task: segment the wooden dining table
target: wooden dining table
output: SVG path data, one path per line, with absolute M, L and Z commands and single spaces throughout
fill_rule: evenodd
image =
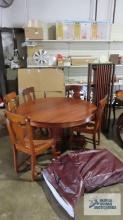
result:
M 68 128 L 81 125 L 84 123 L 88 122 L 89 120 L 95 112 L 97 108 L 95 105 L 87 101 L 79 99 L 69 98 L 63 98 L 56 97 L 58 98 L 45 98 L 37 99 L 28 103 L 24 103 L 19 106 L 17 110 L 18 113 L 26 116 L 26 117 L 30 118 L 31 121 L 31 125 L 37 127 L 50 128 L 52 132 L 52 136 L 58 140 L 60 140 L 61 133 L 59 136 L 60 131 L 64 129 L 62 128 Z

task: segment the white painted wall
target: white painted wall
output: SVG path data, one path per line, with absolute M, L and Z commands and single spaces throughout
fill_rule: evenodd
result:
M 27 18 L 26 1 L 27 0 L 14 0 L 14 2 L 10 7 L 6 8 L 2 8 L 2 14 L 1 12 L 2 22 L 2 27 L 17 27 L 15 26 L 19 27 L 23 26 L 23 25 L 25 22 Z
M 117 0 L 116 8 L 115 19 L 115 23 L 122 24 L 123 24 L 123 0 Z
M 97 13 L 97 21 L 112 21 L 113 11 L 113 6 L 114 0 L 98 0 Z
M 90 8 L 91 2 L 94 0 L 64 0 L 60 1 L 56 0 L 14 0 L 14 2 L 12 6 L 6 9 L 1 9 L 0 13 L 0 17 L 2 20 L 2 26 L 10 27 L 15 26 L 23 26 L 30 19 L 38 19 L 45 22 L 54 22 L 57 20 L 89 20 L 90 18 Z
M 85 20 L 94 19 L 95 15 L 95 4 L 96 0 L 61 0 L 63 1 L 55 0 L 14 0 L 14 2 L 11 7 L 5 9 L 1 8 L 0 9 L 0 26 L 5 27 L 20 27 L 27 23 L 28 19 L 38 19 L 44 22 L 54 22 L 57 20 Z M 97 20 L 108 20 L 112 21 L 113 7 L 114 0 L 98 0 L 97 15 Z M 116 15 L 116 20 L 115 18 L 116 23 L 123 23 L 123 0 L 117 0 Z
M 90 0 L 64 0 L 60 1 L 56 0 L 28 0 L 27 3 L 29 10 L 29 19 L 34 18 L 40 19 L 43 21 L 47 21 L 47 22 L 51 21 L 52 22 L 58 20 L 84 20 L 82 19 L 87 20 L 89 19 L 90 7 Z M 83 4 L 84 2 L 84 6 Z

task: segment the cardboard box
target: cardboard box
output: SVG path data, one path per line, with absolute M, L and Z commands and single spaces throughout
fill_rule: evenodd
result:
M 119 64 L 119 54 L 110 54 L 109 61 L 113 63 L 114 64 Z
M 41 28 L 37 27 L 26 27 L 25 30 L 25 39 L 29 40 L 27 39 L 36 40 L 43 40 L 43 29 L 40 27 Z
M 94 62 L 95 58 L 89 57 L 71 57 L 71 65 L 76 66 L 86 65 L 86 64 Z
M 41 45 L 37 45 L 33 47 L 27 47 L 27 56 L 29 57 L 33 57 L 34 53 L 42 49 L 43 49 Z
M 44 68 L 39 69 L 35 69 L 31 68 L 32 69 L 18 69 L 18 91 L 21 98 L 21 96 L 22 90 L 28 87 L 33 86 L 35 90 L 36 96 L 36 98 L 40 98 L 44 96 L 44 92 L 48 93 L 47 94 L 47 96 L 58 97 L 58 96 L 65 97 L 65 92 L 64 77 L 64 73 L 62 70 L 56 69 L 42 69 Z
M 48 39 L 51 40 L 56 40 L 56 26 L 53 24 L 48 24 Z

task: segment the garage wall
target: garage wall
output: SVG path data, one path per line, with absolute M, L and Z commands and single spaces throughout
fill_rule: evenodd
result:
M 54 22 L 57 20 L 84 20 L 95 19 L 95 7 L 97 2 L 97 20 L 105 20 L 112 21 L 113 13 L 114 0 L 64 0 L 60 1 L 56 0 L 14 0 L 14 2 L 11 7 L 5 9 L 1 8 L 0 9 L 0 26 L 5 27 L 21 27 L 25 24 L 26 24 L 29 19 L 40 19 L 41 21 L 48 22 Z M 116 0 L 116 10 L 115 23 L 123 23 L 123 1 L 121 0 Z
M 107 20 L 112 22 L 113 11 L 114 1 L 115 0 L 99 0 L 97 6 L 97 20 L 101 20 L 99 21 L 103 20 Z
M 116 23 L 120 23 L 123 24 L 123 0 L 116 0 L 117 3 L 116 6 L 115 21 Z
M 14 0 L 13 4 L 10 7 L 6 8 L 2 8 L 2 14 L 1 12 L 2 22 L 2 27 L 17 27 L 15 26 L 19 27 L 23 26 L 23 25 L 26 21 L 27 17 L 26 0 Z
M 79 20 L 84 19 L 88 20 L 90 15 L 90 4 L 91 0 L 66 0 L 59 1 L 57 0 L 34 0 L 28 0 L 27 3 L 29 8 L 28 12 L 29 16 L 29 20 L 31 18 L 41 18 L 41 20 L 46 21 L 52 21 L 64 19 L 70 19 Z M 83 5 L 84 2 L 84 7 Z

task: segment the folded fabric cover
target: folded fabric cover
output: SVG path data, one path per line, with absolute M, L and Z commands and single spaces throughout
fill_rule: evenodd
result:
M 44 179 L 48 181 L 55 189 L 59 195 L 73 207 L 74 207 L 78 199 L 86 192 L 90 192 L 104 186 L 108 186 L 114 184 L 123 182 L 123 163 L 110 152 L 107 150 L 103 149 L 103 150 L 76 151 L 68 153 L 54 160 L 53 161 L 43 172 Z

